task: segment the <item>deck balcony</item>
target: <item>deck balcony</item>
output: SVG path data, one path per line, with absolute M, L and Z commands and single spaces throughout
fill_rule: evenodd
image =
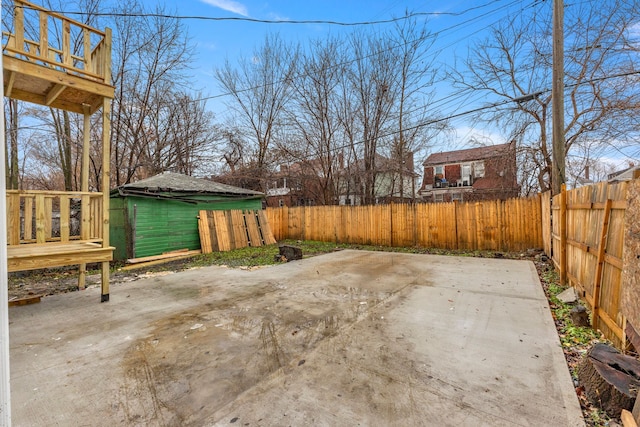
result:
M 102 193 L 75 192 L 31 191 L 8 190 L 7 195 L 8 252 L 8 271 L 29 270 L 64 265 L 97 262 L 111 259 L 112 248 L 102 248 L 103 230 L 101 225 L 102 211 Z
M 104 31 L 100 31 L 34 4 L 20 0 L 14 0 L 13 14 L 9 20 L 12 30 L 2 32 L 4 86 L 5 96 L 42 105 L 83 114 L 88 110 L 91 115 L 101 107 L 103 98 L 113 98 L 114 89 L 111 85 L 111 32 L 108 28 Z
M 4 93 L 7 97 L 84 115 L 84 136 L 82 154 L 81 191 L 71 192 L 39 191 L 7 191 L 7 258 L 9 271 L 15 271 L 75 265 L 80 265 L 79 287 L 83 289 L 87 263 L 101 262 L 102 301 L 109 301 L 109 266 L 114 248 L 109 246 L 110 128 L 110 103 L 115 91 L 111 83 L 111 31 L 107 28 L 101 31 L 26 1 L 13 0 L 12 12 L 3 23 L 9 27 L 2 32 Z M 102 109 L 102 146 L 101 187 L 104 192 L 88 192 L 88 181 L 91 114 Z

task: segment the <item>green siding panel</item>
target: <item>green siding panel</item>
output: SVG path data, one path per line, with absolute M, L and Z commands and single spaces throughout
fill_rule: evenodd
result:
M 109 231 L 110 245 L 115 247 L 114 254 L 114 259 L 119 260 L 127 259 L 127 238 L 125 218 L 126 218 L 125 205 L 124 199 L 120 198 L 118 199 L 114 198 L 110 200 L 109 211 L 110 216 L 109 221 L 110 226 Z
M 200 210 L 261 209 L 262 205 L 261 198 L 240 200 L 207 195 L 203 196 L 190 196 L 191 199 L 201 199 L 200 203 L 187 203 L 178 201 L 136 197 L 116 198 L 112 199 L 112 207 L 118 205 L 115 200 L 126 200 L 122 204 L 127 208 L 120 210 L 123 219 L 127 214 L 132 228 L 129 238 L 133 238 L 130 243 L 133 248 L 133 257 L 138 258 L 186 248 L 190 250 L 200 249 L 200 243 L 197 217 Z M 128 227 L 120 225 L 125 221 L 120 221 L 118 225 L 118 231 L 114 230 L 115 234 L 120 233 Z M 122 251 L 116 249 L 118 255 L 122 255 Z M 122 246 L 127 247 L 126 243 Z

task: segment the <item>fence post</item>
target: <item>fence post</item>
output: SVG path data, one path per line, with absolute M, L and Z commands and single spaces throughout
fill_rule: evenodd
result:
M 560 199 L 560 219 L 559 217 L 560 225 L 560 255 L 559 259 L 560 275 L 560 286 L 567 286 L 567 199 L 566 186 L 564 183 L 561 188 Z
M 455 250 L 459 249 L 459 243 L 458 222 L 458 217 L 457 213 L 458 207 L 458 200 L 454 201 L 454 213 L 455 233 Z

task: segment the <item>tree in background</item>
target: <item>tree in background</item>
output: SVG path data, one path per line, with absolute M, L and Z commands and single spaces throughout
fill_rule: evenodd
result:
M 565 10 L 565 142 L 567 155 L 588 154 L 581 159 L 573 158 L 567 165 L 575 171 L 584 170 L 585 165 L 611 147 L 618 148 L 627 143 L 627 138 L 637 137 L 637 109 L 640 105 L 640 83 L 634 73 L 638 71 L 638 52 L 634 47 L 631 28 L 636 22 L 638 4 L 634 2 L 606 1 L 594 8 L 590 1 L 568 5 Z M 455 84 L 469 90 L 481 92 L 498 100 L 513 101 L 499 108 L 484 110 L 475 117 L 479 121 L 498 124 L 508 139 L 518 141 L 520 172 L 524 194 L 550 189 L 552 158 L 551 147 L 550 92 L 552 63 L 551 8 L 544 1 L 529 14 L 515 16 L 498 24 L 487 39 L 475 44 L 467 60 L 465 71 L 453 72 Z
M 53 0 L 43 3 L 44 7 L 54 10 L 74 9 L 82 12 L 73 18 L 95 28 L 113 27 L 112 77 L 116 88 L 112 108 L 111 124 L 112 180 L 116 186 L 166 170 L 190 174 L 207 173 L 210 168 L 210 155 L 218 137 L 212 115 L 191 91 L 188 70 L 193 57 L 193 46 L 184 27 L 179 20 L 154 16 L 129 16 L 147 12 L 138 0 L 116 2 L 111 9 L 98 0 L 79 0 L 72 3 Z M 23 163 L 27 168 L 20 171 L 31 188 L 78 190 L 83 136 L 81 115 L 39 106 L 31 106 L 24 111 L 20 133 L 17 126 L 9 125 L 9 137 L 19 135 L 18 142 L 25 146 Z M 101 122 L 99 115 L 93 115 L 91 131 L 98 130 L 91 138 L 90 169 L 90 187 L 100 191 L 101 159 Z M 38 39 L 39 23 L 37 13 L 25 9 L 25 33 L 32 39 Z M 72 50 L 77 53 L 84 49 L 81 33 L 71 33 Z M 54 44 L 62 39 L 62 29 L 51 25 L 49 39 Z M 3 15 L 5 28 L 11 28 L 11 10 Z M 6 146 L 9 159 L 13 162 L 12 150 L 15 145 L 11 139 Z M 118 17 L 101 16 L 101 12 L 116 12 Z M 14 173 L 11 165 L 6 169 L 14 176 L 21 176 Z M 35 143 L 38 150 L 26 149 Z M 160 15 L 165 10 L 157 9 Z
M 252 58 L 241 58 L 236 69 L 228 60 L 224 66 L 216 70 L 215 77 L 221 88 L 228 93 L 231 99 L 228 103 L 229 108 L 234 111 L 238 129 L 247 143 L 243 150 L 251 159 L 245 166 L 256 173 L 259 180 L 263 180 L 274 159 L 270 156 L 278 129 L 282 120 L 285 107 L 291 96 L 291 85 L 294 74 L 296 59 L 296 50 L 282 41 L 278 35 L 268 35 L 262 46 L 256 49 Z M 260 190 L 264 190 L 264 182 L 260 182 Z
M 222 89 L 230 94 L 229 109 L 235 112 L 235 125 L 240 138 L 235 138 L 224 158 L 231 173 L 266 178 L 278 161 L 300 171 L 315 203 L 336 204 L 342 194 L 356 194 L 365 203 L 375 203 L 377 198 L 376 179 L 380 172 L 376 163 L 380 155 L 392 156 L 397 173 L 407 172 L 406 155 L 424 147 L 432 131 L 440 131 L 442 127 L 424 125 L 429 109 L 434 77 L 433 57 L 429 52 L 433 39 L 423 26 L 409 20 L 388 31 L 376 32 L 354 32 L 343 38 L 329 38 L 293 48 L 283 44 L 277 36 L 268 36 L 250 61 L 242 59 L 236 68 L 228 62 L 215 75 Z M 412 193 L 413 186 L 406 187 L 404 180 L 398 180 L 394 185 L 400 195 Z M 238 170 L 236 153 L 241 153 L 243 168 Z M 389 173 L 389 162 L 385 162 L 385 173 Z

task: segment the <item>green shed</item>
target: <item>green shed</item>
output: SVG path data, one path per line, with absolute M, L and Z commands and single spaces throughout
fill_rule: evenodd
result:
M 157 255 L 176 250 L 187 249 L 191 250 L 200 249 L 200 243 L 197 217 L 200 210 L 231 210 L 236 209 L 257 210 L 262 208 L 263 193 L 214 182 L 207 179 L 197 178 L 170 172 L 165 172 L 153 177 L 121 186 L 111 191 L 110 214 L 110 244 L 115 247 L 114 260 L 120 260 Z

